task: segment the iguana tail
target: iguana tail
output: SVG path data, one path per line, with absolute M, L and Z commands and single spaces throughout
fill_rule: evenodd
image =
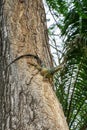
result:
M 22 55 L 13 60 L 10 64 L 7 65 L 6 69 L 12 64 L 22 58 L 26 57 L 27 58 L 32 57 L 36 59 L 39 65 L 43 64 L 42 63 L 41 59 L 37 56 L 32 54 L 26 54 Z

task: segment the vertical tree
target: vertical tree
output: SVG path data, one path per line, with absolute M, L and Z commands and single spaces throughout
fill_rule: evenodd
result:
M 6 67 L 12 60 L 21 55 L 30 53 L 36 55 L 38 55 L 48 68 L 52 66 L 52 60 L 48 44 L 48 39 L 45 14 L 42 1 L 40 0 L 14 0 L 16 1 L 10 0 L 4 0 L 6 1 L 1 0 L 0 3 L 0 62 L 0 116 L 0 129 L 5 130 L 14 130 L 12 129 L 19 130 L 48 130 L 46 129 L 53 130 L 68 130 L 67 124 L 60 104 L 56 98 L 52 88 L 52 84 L 47 80 L 43 81 L 43 77 L 36 68 L 29 64 L 30 63 L 38 64 L 36 60 L 33 58 L 23 58 L 13 64 L 7 69 L 6 68 Z

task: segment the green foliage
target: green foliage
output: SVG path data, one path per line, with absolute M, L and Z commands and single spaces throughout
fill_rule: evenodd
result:
M 87 122 L 87 115 L 85 119 L 85 116 L 87 112 L 87 54 L 85 50 L 87 47 L 87 46 L 84 46 L 84 39 L 80 38 L 79 37 L 79 41 L 83 41 L 81 42 L 83 43 L 79 42 L 76 43 L 76 41 L 76 39 L 74 44 L 74 41 L 69 43 L 70 45 L 65 45 L 67 46 L 66 51 L 66 63 L 65 68 L 61 73 L 56 76 L 58 80 L 59 78 L 61 78 L 61 82 L 59 83 L 59 79 L 57 82 L 56 78 L 55 81 L 57 89 L 57 95 L 60 100 L 62 104 L 64 109 L 65 115 L 67 118 L 68 123 L 70 128 L 74 130 L 76 129 L 80 130 L 80 127 L 84 125 L 82 124 Z M 83 114 L 82 114 L 84 110 L 84 115 L 84 116 L 82 116 Z M 84 122 L 82 122 L 82 121 L 84 117 Z M 77 125 L 77 121 L 78 123 L 78 128 Z M 61 92 L 60 90 L 62 90 L 62 94 Z M 78 121 L 79 119 L 79 123 Z M 75 44 L 75 47 L 74 45 Z M 77 40 L 78 41 L 78 39 Z M 76 45 L 77 44 L 77 46 Z
M 54 39 L 54 32 L 52 32 L 52 30 L 56 27 L 61 30 L 61 38 L 63 41 L 63 49 L 61 54 L 61 58 L 60 59 L 60 54 L 55 40 L 51 40 L 54 42 L 55 41 L 55 45 L 56 53 L 57 57 L 59 57 L 59 64 L 63 59 L 65 62 L 65 66 L 63 70 L 54 77 L 54 81 L 56 89 L 56 94 L 61 103 L 63 107 L 64 112 L 68 122 L 70 130 L 86 130 L 87 128 L 87 0 L 72 0 L 68 2 L 69 1 L 63 0 L 47 0 L 48 5 L 54 18 L 56 19 L 54 24 L 53 25 L 49 30 L 51 30 L 51 34 L 50 32 L 51 36 L 53 34 L 52 38 Z
M 46 0 L 49 6 L 53 8 L 51 9 L 53 9 L 61 14 L 65 15 L 67 12 L 67 5 L 65 1 L 63 0 Z

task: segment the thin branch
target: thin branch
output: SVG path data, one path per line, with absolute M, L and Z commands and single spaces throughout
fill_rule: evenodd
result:
M 79 64 L 78 70 L 74 84 L 71 96 L 70 105 L 69 103 L 69 108 L 67 116 L 67 120 L 69 123 L 71 110 L 72 102 L 73 98 L 76 85 L 78 77 L 80 66 Z
M 75 121 L 75 119 L 81 109 L 84 104 L 85 100 L 81 103 L 81 104 L 77 110 L 77 112 L 73 118 L 73 119 L 70 124 L 70 129 L 72 125 Z M 72 114 L 73 114 L 73 113 L 72 112 Z
M 72 70 L 72 75 L 71 75 L 69 84 L 67 96 L 66 105 L 66 109 L 65 113 L 68 112 L 68 100 L 69 98 L 71 85 L 73 77 L 71 76 L 73 76 L 74 64 Z

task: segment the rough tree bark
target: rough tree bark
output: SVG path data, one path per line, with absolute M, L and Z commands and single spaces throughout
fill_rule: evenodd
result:
M 6 67 L 14 58 L 23 54 L 27 54 L 29 53 L 37 55 L 41 58 L 48 68 L 52 66 L 52 60 L 50 52 L 48 43 L 48 39 L 45 14 L 43 4 L 41 0 L 4 0 L 6 1 L 1 0 L 0 7 L 0 62 L 0 116 L 0 129 L 5 130 L 60 130 L 68 130 L 68 127 L 61 106 L 56 97 L 54 93 L 52 88 L 52 84 L 49 83 L 49 81 L 44 81 L 43 78 L 36 68 L 29 65 L 29 61 L 38 64 L 36 60 L 32 58 L 23 58 L 11 65 L 7 72 L 5 69 Z

